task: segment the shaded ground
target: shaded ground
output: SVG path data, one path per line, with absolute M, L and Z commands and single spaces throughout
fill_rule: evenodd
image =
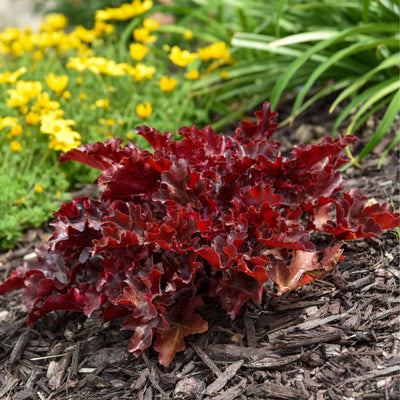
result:
M 138 359 L 126 351 L 131 332 L 121 332 L 117 321 L 104 323 L 73 313 L 50 313 L 31 328 L 26 328 L 26 315 L 19 292 L 0 297 L 0 399 L 22 400 L 27 399 L 147 399 L 207 399 L 220 400 L 243 399 L 313 400 L 334 399 L 398 399 L 400 395 L 400 280 L 400 250 L 395 232 L 386 232 L 381 238 L 355 241 L 345 246 L 346 259 L 327 277 L 280 298 L 265 297 L 262 306 L 247 305 L 233 322 L 216 303 L 205 304 L 200 312 L 209 323 L 209 332 L 188 339 L 185 352 L 178 353 L 170 368 L 166 369 L 157 364 L 157 354 L 151 350 Z M 379 201 L 388 201 L 392 195 L 398 208 L 399 184 L 398 152 L 393 152 L 379 171 L 375 167 L 385 141 L 363 165 L 362 169 L 346 171 L 347 185 L 363 188 L 369 196 Z M 302 139 L 309 140 L 329 131 L 333 118 L 316 107 L 291 128 L 286 127 L 276 132 L 275 139 L 287 144 L 299 141 L 293 133 L 309 136 Z M 33 247 L 49 234 L 43 229 L 29 231 L 14 251 L 0 255 L 0 281 L 4 280 L 11 270 L 32 254 Z

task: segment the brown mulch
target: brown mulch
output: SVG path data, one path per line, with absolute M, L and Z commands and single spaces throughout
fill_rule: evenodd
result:
M 148 350 L 139 360 L 127 351 L 131 332 L 120 332 L 118 321 L 103 322 L 75 313 L 50 313 L 29 329 L 26 325 L 26 311 L 22 305 L 20 291 L 0 297 L 0 399 L 24 400 L 33 399 L 86 399 L 107 400 L 137 399 L 216 400 L 249 399 L 307 400 L 400 399 L 400 268 L 400 250 L 396 231 L 390 231 L 377 238 L 354 241 L 345 246 L 345 260 L 328 276 L 280 298 L 265 297 L 261 307 L 248 303 L 234 321 L 230 320 L 216 302 L 205 304 L 200 312 L 209 323 L 209 332 L 188 338 L 186 349 L 178 354 L 169 368 L 160 367 L 154 350 Z M 391 195 L 398 209 L 399 189 L 398 152 L 392 152 L 380 171 L 375 168 L 379 154 L 388 142 L 388 138 L 363 164 L 361 169 L 353 168 L 346 172 L 347 185 L 363 188 L 368 195 L 379 201 L 389 201 Z M 31 256 L 34 246 L 45 239 L 50 231 L 46 228 L 28 231 L 15 250 L 0 255 L 0 281 L 4 280 L 15 267 Z M 286 127 L 276 133 L 276 140 L 298 142 L 293 132 L 312 131 L 314 137 L 330 129 L 333 118 L 315 109 L 312 117 L 300 119 L 293 128 Z

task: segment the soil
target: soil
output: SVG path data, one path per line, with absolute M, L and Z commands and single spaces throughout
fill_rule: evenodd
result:
M 261 306 L 247 304 L 235 320 L 231 321 L 217 303 L 205 304 L 200 312 L 209 323 L 209 330 L 205 334 L 190 337 L 186 342 L 186 349 L 178 354 L 169 368 L 160 367 L 154 350 L 146 351 L 142 357 L 136 358 L 127 351 L 131 332 L 120 332 L 118 321 L 103 323 L 76 313 L 51 313 L 30 328 L 26 326 L 26 310 L 22 304 L 20 291 L 0 297 L 0 399 L 26 400 L 31 399 L 119 399 L 164 399 L 189 400 L 276 399 L 281 400 L 398 399 L 400 395 L 400 268 L 400 250 L 396 231 L 387 231 L 379 238 L 353 241 L 345 246 L 345 258 L 330 275 L 280 298 L 265 297 Z M 345 172 L 348 187 L 359 187 L 378 201 L 390 201 L 391 196 L 398 210 L 399 205 L 399 147 L 391 153 L 379 171 L 376 167 L 381 151 L 391 142 L 389 137 L 363 163 L 361 168 L 351 168 Z M 312 141 L 329 132 L 335 116 L 327 114 L 327 105 L 320 103 L 296 121 L 293 127 L 286 126 L 275 133 L 275 138 L 287 146 L 300 140 Z M 14 250 L 0 255 L 0 281 L 4 280 L 14 268 L 30 257 L 35 246 L 50 234 L 49 227 L 28 231 Z M 363 146 L 375 122 L 371 119 L 359 134 Z M 282 120 L 289 109 L 282 106 Z

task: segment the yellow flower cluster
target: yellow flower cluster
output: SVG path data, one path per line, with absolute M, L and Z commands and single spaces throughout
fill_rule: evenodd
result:
M 9 72 L 0 73 L 0 84 L 4 83 L 15 84 L 17 80 L 18 80 L 20 76 L 27 72 L 27 69 L 24 67 L 22 67 L 12 72 L 7 71 Z
M 140 82 L 144 80 L 144 79 L 149 80 L 151 79 L 156 72 L 156 71 L 155 67 L 151 66 L 144 65 L 144 64 L 139 63 L 134 67 L 130 66 L 132 65 L 126 64 L 125 66 L 126 72 L 135 79 L 136 82 Z
M 183 50 L 177 46 L 173 46 L 169 54 L 169 59 L 176 65 L 180 67 L 185 67 L 193 63 L 198 58 L 202 61 L 216 60 L 208 67 L 207 71 L 211 71 L 223 65 L 233 61 L 230 54 L 228 45 L 224 42 L 216 42 L 204 48 L 199 48 L 196 53 L 192 53 L 187 50 Z M 186 73 L 185 77 L 190 80 L 195 80 L 199 78 L 199 72 L 196 68 Z M 189 37 L 193 37 L 185 31 L 184 36 Z
M 27 126 L 33 126 L 40 123 L 40 132 L 49 135 L 49 148 L 56 150 L 67 151 L 80 145 L 81 135 L 70 128 L 76 123 L 72 120 L 66 120 L 62 118 L 64 113 L 60 108 L 60 103 L 56 101 L 51 100 L 49 93 L 43 91 L 43 84 L 39 81 L 28 81 L 18 80 L 15 84 L 13 88 L 7 90 L 8 96 L 5 103 L 11 108 L 17 109 L 20 114 L 25 115 L 24 120 Z M 9 116 L 4 118 L 0 118 L 0 130 L 10 128 L 7 138 L 9 139 L 19 137 L 23 132 L 24 128 L 20 123 L 18 117 L 13 117 Z M 68 83 L 68 76 L 60 76 L 50 73 L 45 78 L 47 85 L 58 95 L 62 94 Z M 10 142 L 10 148 L 12 152 L 18 152 L 22 150 L 22 145 L 20 141 L 14 140 Z M 10 84 L 9 79 L 5 83 Z
M 95 14 L 96 21 L 119 20 L 127 20 L 144 13 L 153 7 L 153 2 L 150 0 L 144 0 L 143 2 L 140 0 L 134 0 L 130 3 L 123 3 L 120 7 L 116 8 L 108 8 L 101 10 L 97 10 Z
M 132 43 L 129 48 L 132 59 L 136 61 L 140 61 L 145 57 L 149 50 L 150 49 L 146 46 L 140 43 Z
M 196 53 L 190 53 L 190 52 L 186 50 L 182 50 L 177 46 L 173 46 L 171 50 L 169 55 L 169 59 L 176 65 L 181 67 L 185 67 L 192 63 L 192 62 L 199 57 Z
M 6 104 L 10 107 L 15 108 L 19 108 L 25 106 L 29 101 L 33 99 L 39 95 L 43 88 L 41 82 L 37 81 L 17 81 L 15 89 L 8 89 L 7 92 L 9 96 L 6 100 Z
M 44 53 L 54 48 L 58 54 L 65 54 L 72 50 L 76 50 L 81 54 L 90 54 L 92 50 L 88 45 L 93 43 L 96 39 L 113 32 L 114 26 L 97 20 L 92 30 L 87 29 L 82 26 L 78 26 L 69 32 L 62 30 L 68 25 L 68 20 L 62 14 L 49 14 L 41 25 L 39 32 L 34 32 L 29 28 L 22 29 L 9 27 L 0 32 L 0 54 L 10 54 L 19 57 L 26 53 L 31 53 L 33 61 L 42 60 Z
M 73 57 L 68 60 L 67 67 L 81 72 L 85 70 L 89 70 L 95 74 L 101 74 L 115 76 L 122 76 L 129 75 L 135 78 L 135 82 L 140 82 L 145 79 L 151 79 L 156 71 L 155 67 L 138 63 L 135 67 L 126 63 L 117 63 L 113 60 L 109 60 L 103 57 Z
M 221 59 L 230 60 L 231 58 L 229 51 L 229 48 L 225 42 L 216 42 L 204 48 L 199 48 L 198 50 L 198 54 L 201 60 L 206 61 L 210 60 L 211 59 Z
M 122 63 L 117 63 L 113 60 L 109 60 L 103 57 L 72 57 L 68 59 L 67 68 L 75 69 L 80 72 L 85 70 L 89 70 L 95 74 L 101 74 L 115 76 L 122 76 L 126 74 L 125 67 L 126 64 Z
M 171 73 L 168 64 L 163 71 L 152 65 L 147 65 L 140 63 L 154 48 L 157 37 L 152 33 L 160 27 L 159 18 L 143 18 L 140 25 L 136 24 L 132 32 L 134 42 L 129 45 L 130 62 L 123 55 L 122 60 L 103 57 L 97 51 L 107 42 L 99 39 L 114 32 L 114 26 L 105 22 L 112 20 L 129 20 L 146 12 L 153 7 L 153 0 L 134 0 L 117 8 L 107 8 L 96 11 L 94 27 L 90 29 L 80 26 L 68 29 L 68 19 L 62 14 L 51 14 L 46 16 L 38 31 L 34 32 L 30 29 L 7 28 L 0 32 L 0 54 L 11 55 L 10 59 L 17 60 L 23 56 L 28 60 L 26 66 L 20 67 L 21 63 L 13 63 L 14 70 L 0 72 L 0 85 L 5 85 L 4 89 L 0 86 L 6 105 L 14 110 L 8 117 L 0 118 L 0 130 L 7 130 L 6 138 L 12 151 L 17 152 L 21 150 L 21 138 L 32 133 L 35 128 L 45 135 L 49 135 L 49 148 L 56 150 L 67 151 L 81 144 L 81 134 L 74 130 L 75 120 L 64 118 L 62 107 L 78 102 L 89 110 L 95 110 L 96 117 L 106 117 L 108 121 L 121 120 L 121 115 L 110 106 L 119 102 L 109 102 L 114 93 L 122 87 L 110 78 L 94 78 L 105 85 L 94 85 L 103 91 L 99 93 L 92 93 L 94 79 L 83 75 L 76 77 L 76 72 L 66 73 L 55 73 L 48 69 L 42 81 L 27 80 L 44 73 L 34 64 L 42 59 L 49 60 L 62 55 L 62 60 L 67 59 L 66 68 L 81 73 L 87 70 L 96 75 L 104 75 L 114 77 L 132 77 L 137 83 L 151 79 L 157 74 L 157 85 L 162 92 L 171 92 L 178 86 L 181 78 L 192 80 L 199 79 L 202 62 L 214 61 L 207 66 L 207 72 L 231 61 L 229 46 L 224 42 L 217 42 L 193 51 L 180 48 L 176 45 L 163 47 L 172 63 L 181 68 L 189 67 L 184 74 L 163 75 Z M 136 114 L 140 119 L 145 119 L 152 115 L 157 100 L 152 98 L 153 105 L 139 94 L 136 105 Z M 182 34 L 183 38 L 189 41 L 194 37 L 193 31 L 186 29 Z M 82 86 L 82 90 L 75 92 L 77 86 Z M 25 80 L 20 80 L 21 76 L 30 76 Z M 110 128 L 116 124 L 107 124 Z
M 2 118 L 1 116 L 0 119 L 0 130 L 1 130 L 7 127 L 13 126 L 17 124 L 18 124 L 18 118 L 9 116 Z
M 56 76 L 54 73 L 50 73 L 46 76 L 45 80 L 50 89 L 55 92 L 58 97 L 62 94 L 68 85 L 68 81 L 69 79 L 67 75 Z
M 40 130 L 42 133 L 50 135 L 49 148 L 56 150 L 60 150 L 65 152 L 70 150 L 79 146 L 81 142 L 81 135 L 77 132 L 70 128 L 75 125 L 75 121 L 70 119 L 62 119 L 57 112 L 45 115 L 41 119 L 41 125 Z

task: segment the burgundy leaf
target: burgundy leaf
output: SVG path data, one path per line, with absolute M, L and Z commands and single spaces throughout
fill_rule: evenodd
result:
M 36 248 L 37 257 L 18 267 L 0 287 L 0 295 L 16 289 L 23 289 L 22 300 L 29 313 L 29 324 L 49 312 L 58 310 L 82 312 L 88 316 L 95 315 L 104 319 L 124 318 L 120 329 L 133 331 L 129 350 L 138 356 L 152 345 L 159 354 L 160 364 L 169 366 L 176 353 L 184 349 L 186 336 L 204 332 L 209 325 L 196 311 L 201 306 L 203 297 L 216 297 L 233 319 L 248 300 L 260 305 L 268 280 L 275 284 L 278 296 L 323 276 L 333 269 L 342 258 L 341 241 L 365 237 L 379 236 L 383 230 L 397 227 L 400 223 L 400 217 L 388 203 L 378 204 L 371 201 L 357 188 L 343 193 L 344 178 L 338 169 L 349 159 L 341 151 L 356 140 L 353 136 L 340 136 L 335 139 L 327 138 L 316 144 L 294 146 L 288 157 L 279 153 L 280 143 L 270 140 L 278 125 L 271 121 L 277 116 L 266 102 L 262 110 L 256 112 L 256 122 L 242 121 L 232 135 L 217 134 L 209 125 L 200 130 L 197 126 L 179 128 L 180 140 L 173 141 L 174 135 L 143 126 L 136 129 L 153 147 L 153 152 L 141 150 L 132 143 L 122 146 L 123 139 L 109 139 L 105 142 L 83 145 L 62 155 L 60 161 L 73 160 L 101 170 L 97 183 L 103 190 L 100 200 L 77 198 L 61 207 L 52 223 L 54 231 L 49 241 Z M 319 241 L 322 232 L 325 239 L 330 234 L 331 242 Z

